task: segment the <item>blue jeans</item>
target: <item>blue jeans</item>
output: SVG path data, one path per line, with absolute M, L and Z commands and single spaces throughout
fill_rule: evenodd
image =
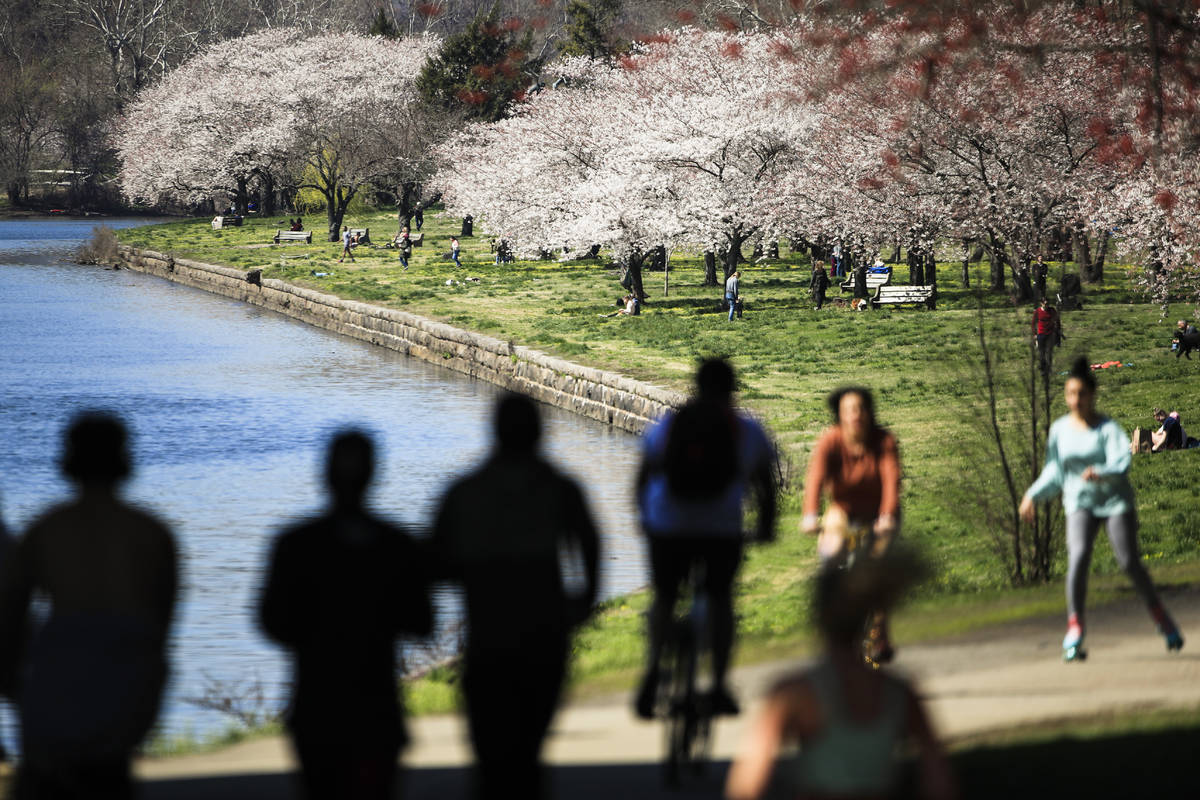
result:
M 729 311 L 728 320 L 732 321 L 734 317 L 736 306 L 736 298 L 733 294 L 727 293 L 725 296 L 729 306 Z
M 461 268 L 461 263 L 459 259 L 459 255 L 458 251 L 453 251 L 452 254 L 453 259 L 457 266 Z

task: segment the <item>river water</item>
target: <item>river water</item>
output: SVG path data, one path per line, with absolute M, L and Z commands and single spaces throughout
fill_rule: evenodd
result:
M 320 472 L 323 450 L 332 432 L 351 424 L 375 435 L 380 462 L 371 503 L 376 510 L 400 522 L 425 527 L 445 483 L 487 454 L 488 416 L 499 389 L 438 367 L 311 327 L 267 311 L 142 274 L 73 264 L 70 257 L 96 224 L 91 220 L 0 220 L 0 416 L 5 445 L 0 448 L 0 513 L 10 530 L 19 531 L 49 504 L 70 493 L 57 468 L 62 431 L 73 414 L 84 408 L 109 408 L 124 417 L 131 428 L 135 473 L 124 494 L 172 524 L 180 544 L 183 579 L 172 643 L 173 676 L 160 726 L 168 733 L 201 735 L 225 727 L 229 719 L 188 701 L 214 686 L 237 695 L 261 684 L 269 711 L 285 693 L 285 654 L 262 638 L 256 626 L 254 608 L 269 544 L 279 526 L 317 511 L 322 506 Z M 603 532 L 602 595 L 626 593 L 647 583 L 644 554 L 636 532 L 630 493 L 637 456 L 635 436 L 544 406 L 546 452 L 583 484 Z M 454 628 L 455 600 L 443 593 L 438 596 L 442 632 Z M 138 220 L 104 220 L 113 228 L 145 223 Z

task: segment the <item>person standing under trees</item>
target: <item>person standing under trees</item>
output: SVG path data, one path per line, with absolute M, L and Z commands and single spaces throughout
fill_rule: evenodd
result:
M 1184 640 L 1174 622 L 1163 607 L 1138 553 L 1136 503 L 1128 474 L 1132 460 L 1130 441 L 1121 426 L 1096 410 L 1097 383 L 1085 358 L 1075 360 L 1064 386 L 1064 397 L 1069 413 L 1056 420 L 1050 428 L 1044 469 L 1020 502 L 1019 513 L 1024 522 L 1032 523 L 1036 502 L 1044 502 L 1061 493 L 1065 513 L 1068 557 L 1067 590 L 1068 624 L 1063 643 L 1064 659 L 1070 661 L 1087 657 L 1083 647 L 1088 573 L 1094 543 L 1100 524 L 1104 524 L 1118 564 L 1133 583 L 1166 641 L 1168 651 L 1181 650 Z
M 1048 274 L 1048 269 L 1041 255 L 1039 255 L 1033 265 L 1032 269 L 1035 297 L 1039 302 L 1046 297 L 1046 282 Z
M 397 245 L 398 246 L 399 260 L 404 270 L 407 270 L 409 265 L 408 260 L 411 256 L 412 250 L 412 242 L 408 226 L 403 226 Z
M 1057 310 L 1049 304 L 1049 300 L 1043 296 L 1034 311 L 1031 323 L 1031 327 L 1035 337 L 1036 350 L 1041 370 L 1044 375 L 1049 376 L 1053 355 L 1053 350 L 1061 340 L 1061 321 Z
M 728 321 L 733 321 L 740 296 L 739 288 L 740 278 L 740 271 L 734 271 L 726 281 L 725 286 L 725 298 L 729 308 L 728 315 Z
M 133 753 L 155 722 L 168 672 L 166 646 L 178 589 L 178 558 L 173 534 L 161 521 L 121 500 L 117 488 L 131 473 L 125 426 L 118 418 L 90 411 L 76 418 L 68 430 L 60 468 L 76 486 L 76 496 L 35 520 L 17 545 L 0 584 L 0 673 L 9 685 L 0 688 L 17 701 L 21 723 L 21 762 L 13 794 L 16 798 L 129 798 L 135 796 L 129 767 Z M 27 643 L 26 636 L 32 617 L 45 619 Z M 44 600 L 48 615 L 33 609 L 35 596 Z
M 284 531 L 275 542 L 259 610 L 262 627 L 270 637 L 291 650 L 294 658 L 294 689 L 287 720 L 309 800 L 341 798 L 384 800 L 393 796 L 398 755 L 407 740 L 396 679 L 395 644 L 400 634 L 426 636 L 433 626 L 426 571 L 418 549 L 405 532 L 366 510 L 363 500 L 375 469 L 372 440 L 358 431 L 337 434 L 329 448 L 325 474 L 332 500 L 327 513 Z
M 824 568 L 839 566 L 848 556 L 848 535 L 854 527 L 866 530 L 873 556 L 886 553 L 899 528 L 899 498 L 901 473 L 898 446 L 894 435 L 877 423 L 871 391 L 861 387 L 843 387 L 833 392 L 827 401 L 836 423 L 822 435 L 815 446 L 809 463 L 804 490 L 801 532 L 818 535 L 818 553 Z M 875 618 L 871 652 L 867 654 L 875 663 L 888 663 L 894 658 L 895 650 L 890 640 L 886 614 L 881 612 Z M 823 522 L 819 516 L 821 497 L 827 488 L 831 497 Z
M 826 292 L 830 284 L 830 280 L 821 261 L 814 261 L 813 265 L 812 276 L 810 283 L 810 287 L 815 305 L 814 310 L 820 310 L 825 302 Z
M 423 224 L 423 211 L 421 208 L 417 208 L 414 213 L 414 220 L 417 231 L 421 231 Z
M 461 268 L 460 253 L 460 244 L 458 239 L 452 236 L 450 241 L 451 247 L 450 256 L 457 266 Z
M 680 411 L 666 415 L 645 432 L 637 492 L 642 527 L 648 540 L 654 598 L 648 618 L 647 666 L 635 699 L 636 714 L 643 719 L 653 719 L 665 633 L 682 587 L 694 565 L 702 565 L 711 625 L 712 709 L 715 714 L 737 715 L 739 706 L 725 683 L 735 632 L 732 591 L 743 548 L 743 501 L 752 489 L 758 510 L 756 540 L 772 541 L 776 515 L 775 450 L 761 425 L 733 409 L 734 372 L 724 359 L 703 361 L 696 375 L 697 396 Z
M 462 585 L 468 630 L 464 659 L 463 689 L 470 733 L 477 760 L 477 797 L 538 799 L 546 795 L 540 762 L 541 746 L 558 703 L 574 628 L 590 616 L 597 592 L 599 544 L 597 531 L 580 487 L 537 454 L 542 426 L 536 405 L 527 397 L 510 393 L 497 404 L 494 420 L 497 448 L 482 465 L 450 486 L 439 504 L 430 545 L 437 577 Z
M 822 653 L 813 667 L 782 678 L 768 694 L 759 717 L 752 725 L 728 773 L 725 796 L 731 800 L 760 800 L 774 783 L 779 792 L 770 796 L 809 798 L 878 798 L 902 796 L 903 775 L 897 762 L 905 742 L 915 746 L 916 796 L 936 800 L 951 800 L 958 795 L 950 765 L 913 686 L 887 670 L 871 669 L 860 656 L 861 633 L 872 613 L 893 607 L 920 573 L 920 565 L 894 552 L 878 559 L 860 559 L 847 569 L 821 571 L 814 580 L 813 615 L 822 640 Z M 781 758 L 785 743 L 800 743 L 800 753 Z
M 342 237 L 341 235 L 342 245 L 342 249 L 341 256 L 338 260 L 339 264 L 343 262 L 345 257 L 349 256 L 351 262 L 355 261 L 352 251 L 352 235 L 347 226 L 343 226 Z

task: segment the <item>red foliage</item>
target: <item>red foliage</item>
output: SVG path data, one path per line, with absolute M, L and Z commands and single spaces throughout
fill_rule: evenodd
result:
M 487 101 L 489 97 L 488 93 L 483 91 L 462 89 L 456 95 L 457 99 L 464 103 L 471 105 L 480 105 Z
M 523 21 L 519 18 L 514 16 L 508 18 L 503 21 L 502 26 L 503 30 L 510 33 L 518 31 L 523 27 Z
M 1168 212 L 1172 211 L 1178 202 L 1178 197 L 1170 190 L 1164 189 L 1157 192 L 1154 198 L 1154 202 L 1163 209 Z
M 895 168 L 899 166 L 900 161 L 898 156 L 890 150 L 884 150 L 881 155 L 882 160 L 885 165 L 890 168 Z
M 724 44 L 721 49 L 723 55 L 730 58 L 740 58 L 743 53 L 743 46 L 736 42 L 731 41 Z
M 443 9 L 439 7 L 436 3 L 420 3 L 416 9 L 417 13 L 423 16 L 431 19 L 439 16 L 443 13 Z
M 722 29 L 728 32 L 738 32 L 741 28 L 740 24 L 733 18 L 723 14 L 717 16 L 716 21 L 717 25 Z
M 485 81 L 489 81 L 494 77 L 495 69 L 489 65 L 483 64 L 478 64 L 471 68 L 472 73 L 482 80 Z
M 696 14 L 688 9 L 680 9 L 675 12 L 675 17 L 678 22 L 684 25 L 690 25 L 694 23 L 696 19 Z

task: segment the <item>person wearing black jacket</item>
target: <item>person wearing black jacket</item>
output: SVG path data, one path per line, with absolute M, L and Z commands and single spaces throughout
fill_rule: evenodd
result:
M 816 260 L 813 265 L 812 277 L 810 283 L 810 287 L 815 305 L 814 310 L 820 310 L 825 302 L 826 292 L 830 284 L 830 280 L 822 263 Z
M 542 427 L 536 405 L 527 397 L 511 393 L 499 402 L 494 418 L 497 446 L 485 463 L 452 484 L 439 504 L 430 545 L 437 576 L 463 587 L 468 633 L 465 651 L 463 685 L 471 739 L 477 759 L 477 797 L 535 800 L 546 795 L 540 761 L 541 746 L 557 706 L 565 675 L 573 628 L 589 617 L 596 597 L 599 556 L 598 533 L 579 486 L 540 456 L 537 449 Z
M 363 501 L 374 467 L 373 445 L 367 435 L 352 430 L 336 436 L 329 450 L 326 475 L 333 499 L 327 513 L 285 530 L 276 541 L 260 606 L 260 622 L 269 637 L 293 651 L 295 672 L 294 689 L 287 720 L 309 800 L 392 798 L 396 779 L 397 756 L 407 740 L 396 677 L 395 643 L 402 634 L 425 636 L 432 628 L 432 614 L 422 553 L 403 530 L 366 510 Z

